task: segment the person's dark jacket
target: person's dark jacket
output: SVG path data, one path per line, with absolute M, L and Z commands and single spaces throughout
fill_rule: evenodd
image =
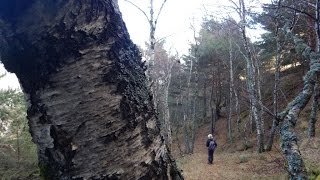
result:
M 206 143 L 206 147 L 210 147 L 209 146 L 210 141 L 213 141 L 213 139 L 208 139 Z
M 215 147 L 216 149 L 217 145 L 216 141 L 212 139 L 208 139 L 206 143 L 206 147 L 210 147 L 209 146 L 210 141 L 214 141 L 215 143 Z

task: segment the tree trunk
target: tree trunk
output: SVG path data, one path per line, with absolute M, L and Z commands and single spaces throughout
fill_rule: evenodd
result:
M 191 131 L 192 129 L 191 136 L 191 153 L 193 153 L 195 141 L 196 139 L 196 132 L 198 127 L 198 123 L 196 115 L 196 103 L 198 100 L 199 87 L 200 88 L 198 85 L 199 85 L 199 78 L 197 70 L 195 72 L 195 89 L 196 89 L 194 93 L 192 109 L 192 126 Z
M 204 81 L 203 96 L 203 122 L 208 122 L 206 121 L 207 115 L 207 86 L 206 88 L 207 84 L 206 78 L 203 79 L 205 79 Z
M 191 135 L 191 142 L 190 146 L 191 152 L 192 154 L 194 150 L 194 146 L 196 137 L 197 124 L 196 119 L 196 101 L 193 102 L 192 112 L 193 110 L 192 115 L 192 120 Z M 197 97 L 193 98 L 196 99 L 196 98 Z
M 149 22 L 150 28 L 150 54 L 151 52 L 150 57 L 150 61 L 149 63 L 152 68 L 154 66 L 155 58 L 155 47 L 156 41 L 155 36 L 156 24 L 154 20 L 154 11 L 153 0 L 150 0 L 150 18 Z
M 184 119 L 183 117 L 184 121 L 183 130 L 184 135 L 185 149 L 185 153 L 187 154 L 191 153 L 190 144 L 189 133 L 188 129 L 189 131 L 189 125 L 187 117 L 184 111 Z
M 255 59 L 256 77 L 256 87 L 258 100 L 259 108 L 259 117 L 261 125 L 262 136 L 264 136 L 265 132 L 264 125 L 264 121 L 263 116 L 264 114 L 263 107 L 260 105 L 264 102 L 262 102 L 261 85 L 261 80 L 260 67 L 261 65 L 259 61 L 261 61 L 257 58 Z
M 304 57 L 310 61 L 310 70 L 306 74 L 304 78 L 304 85 L 303 89 L 296 97 L 293 101 L 289 103 L 286 109 L 281 113 L 279 115 L 278 119 L 283 121 L 280 128 L 281 146 L 282 151 L 288 163 L 288 170 L 290 179 L 307 179 L 307 172 L 297 143 L 298 139 L 294 130 L 296 124 L 300 113 L 305 107 L 309 101 L 312 95 L 316 81 L 316 77 L 319 75 L 320 69 L 319 54 L 311 51 L 311 48 L 304 44 L 302 40 L 294 36 L 290 30 L 288 29 L 285 35 L 293 37 L 296 49 L 297 52 L 303 54 Z
M 213 103 L 214 89 L 214 82 L 212 79 L 212 83 L 210 97 L 210 101 L 211 117 L 211 125 L 210 130 L 211 134 L 214 134 L 214 131 L 215 127 L 214 129 L 215 116 L 215 112 Z
M 7 70 L 16 73 L 29 103 L 28 112 L 28 120 L 32 137 L 38 148 L 39 165 L 42 173 L 48 179 L 183 179 L 160 136 L 150 92 L 147 88 L 147 84 L 138 50 L 130 39 L 120 14 L 117 1 L 107 0 L 21 1 L 2 0 L 0 4 L 0 15 L 3 27 L 0 31 L 1 47 L 7 47 L 1 49 L 2 60 Z
M 320 95 L 319 88 L 319 77 L 317 77 L 315 86 L 314 88 L 312 106 L 308 127 L 308 137 L 310 138 L 315 136 L 315 124 L 317 120 L 317 116 L 318 104 L 318 100 Z M 320 0 L 317 0 L 316 3 L 316 20 L 315 24 L 316 36 L 316 52 L 319 53 L 320 51 L 320 24 L 319 20 L 320 16 Z
M 186 97 L 184 105 L 184 129 L 185 143 L 186 153 L 192 153 L 192 129 L 193 125 L 192 114 L 192 107 L 191 90 L 191 85 L 192 73 L 194 69 L 193 59 L 191 59 L 190 62 L 190 66 L 187 78 L 187 88 Z
M 235 106 L 237 117 L 237 131 L 239 135 L 239 137 L 240 135 L 242 139 L 243 137 L 243 140 L 245 147 L 248 147 L 248 143 L 249 144 L 247 139 L 246 132 L 246 127 L 244 127 L 244 129 L 241 133 L 240 123 L 241 119 L 240 118 L 241 111 L 240 110 L 239 102 L 239 98 L 237 90 L 234 87 L 233 91 L 234 89 L 235 101 Z
M 240 126 L 240 120 L 241 122 L 240 116 L 240 112 L 239 99 L 237 90 L 234 88 L 233 91 L 234 89 L 235 102 L 235 106 L 237 118 L 236 123 L 237 121 L 237 131 L 240 136 L 241 131 Z
M 171 128 L 170 115 L 170 111 L 168 103 L 169 91 L 169 89 L 171 81 L 171 69 L 170 71 L 167 78 L 165 79 L 167 79 L 165 83 L 166 83 L 166 85 L 164 89 L 164 103 L 163 101 L 164 107 L 164 119 L 166 135 L 167 136 L 166 139 L 167 142 L 166 143 L 169 148 L 170 149 L 171 149 L 172 141 Z
M 313 97 L 311 113 L 310 112 L 310 117 L 308 125 L 308 137 L 310 138 L 315 137 L 315 124 L 317 120 L 316 114 L 317 115 L 318 104 L 319 94 L 320 96 L 319 89 L 319 83 L 316 83 L 314 87 Z
M 229 77 L 230 81 L 229 88 L 229 104 L 228 121 L 228 141 L 231 142 L 232 142 L 232 101 L 234 85 L 233 72 L 233 49 L 231 39 L 229 36 Z
M 277 126 L 278 128 L 278 123 L 276 118 L 278 115 L 278 88 L 280 81 L 280 65 L 281 47 L 280 43 L 279 34 L 277 34 L 276 37 L 276 41 L 277 50 L 276 54 L 275 71 L 275 80 L 273 90 L 273 112 L 274 116 L 272 126 L 270 131 L 268 140 L 266 148 L 266 151 L 271 151 L 272 149 L 273 144 L 274 136 L 276 132 Z M 277 32 L 279 33 L 278 30 Z
M 264 151 L 264 138 L 261 119 L 260 119 L 258 111 L 258 105 L 256 91 L 254 81 L 255 74 L 254 73 L 254 67 L 252 54 L 250 49 L 246 34 L 246 10 L 244 2 L 244 0 L 239 0 L 240 10 L 241 25 L 242 37 L 244 44 L 244 45 L 246 52 L 246 58 L 245 56 L 246 62 L 247 78 L 249 90 L 249 95 L 250 101 L 252 104 L 252 108 L 251 106 L 253 118 L 255 122 L 256 126 L 257 138 L 257 151 L 260 153 Z

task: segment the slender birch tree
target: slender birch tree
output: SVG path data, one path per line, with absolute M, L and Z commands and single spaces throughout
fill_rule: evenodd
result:
M 165 138 L 165 142 L 170 149 L 172 142 L 170 115 L 168 103 L 168 89 L 170 85 L 171 78 L 171 74 L 172 62 L 167 65 L 169 66 L 159 72 L 162 74 L 157 74 L 155 69 L 156 63 L 161 63 L 160 60 L 156 61 L 156 46 L 157 42 L 155 34 L 156 34 L 157 24 L 160 16 L 165 5 L 168 0 L 163 0 L 158 12 L 155 11 L 154 0 L 149 0 L 149 13 L 145 10 L 143 10 L 140 6 L 133 2 L 129 0 L 124 0 L 132 5 L 138 9 L 145 17 L 148 22 L 150 30 L 149 31 L 148 56 L 148 60 L 147 65 L 148 63 L 147 76 L 148 74 L 156 110 L 158 113 L 163 112 L 164 116 L 163 114 L 161 121 L 163 125 L 162 131 Z M 166 93 L 162 94 L 163 90 Z
M 281 17 L 280 14 L 281 0 L 277 1 L 279 2 L 275 2 L 279 5 L 276 11 L 274 19 L 275 21 L 275 28 L 276 50 L 275 73 L 273 91 L 273 113 L 274 115 L 271 129 L 270 130 L 267 144 L 266 149 L 267 151 L 271 151 L 275 134 L 278 127 L 278 122 L 276 118 L 278 115 L 278 91 L 280 80 L 280 73 L 281 53 L 283 45 L 282 43 L 281 45 L 281 29 L 279 19 Z
M 250 48 L 247 36 L 246 30 L 246 26 L 247 22 L 246 17 L 247 13 L 246 8 L 244 1 L 245 0 L 239 0 L 238 8 L 239 12 L 240 22 L 240 27 L 242 34 L 243 42 L 246 53 L 244 57 L 246 61 L 247 79 L 248 86 L 248 90 L 251 107 L 252 116 L 256 125 L 257 139 L 257 151 L 260 153 L 264 151 L 264 137 L 262 124 L 260 115 L 258 111 L 258 98 L 255 83 L 254 65 L 252 52 Z

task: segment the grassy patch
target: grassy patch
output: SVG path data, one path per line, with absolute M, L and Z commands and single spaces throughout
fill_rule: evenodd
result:
M 245 163 L 249 161 L 249 159 L 247 155 L 243 155 L 242 153 L 239 157 L 239 163 Z

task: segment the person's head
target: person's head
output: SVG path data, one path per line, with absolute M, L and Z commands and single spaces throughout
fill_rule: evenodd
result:
M 211 134 L 209 134 L 208 137 L 208 139 L 213 139 L 213 135 Z

